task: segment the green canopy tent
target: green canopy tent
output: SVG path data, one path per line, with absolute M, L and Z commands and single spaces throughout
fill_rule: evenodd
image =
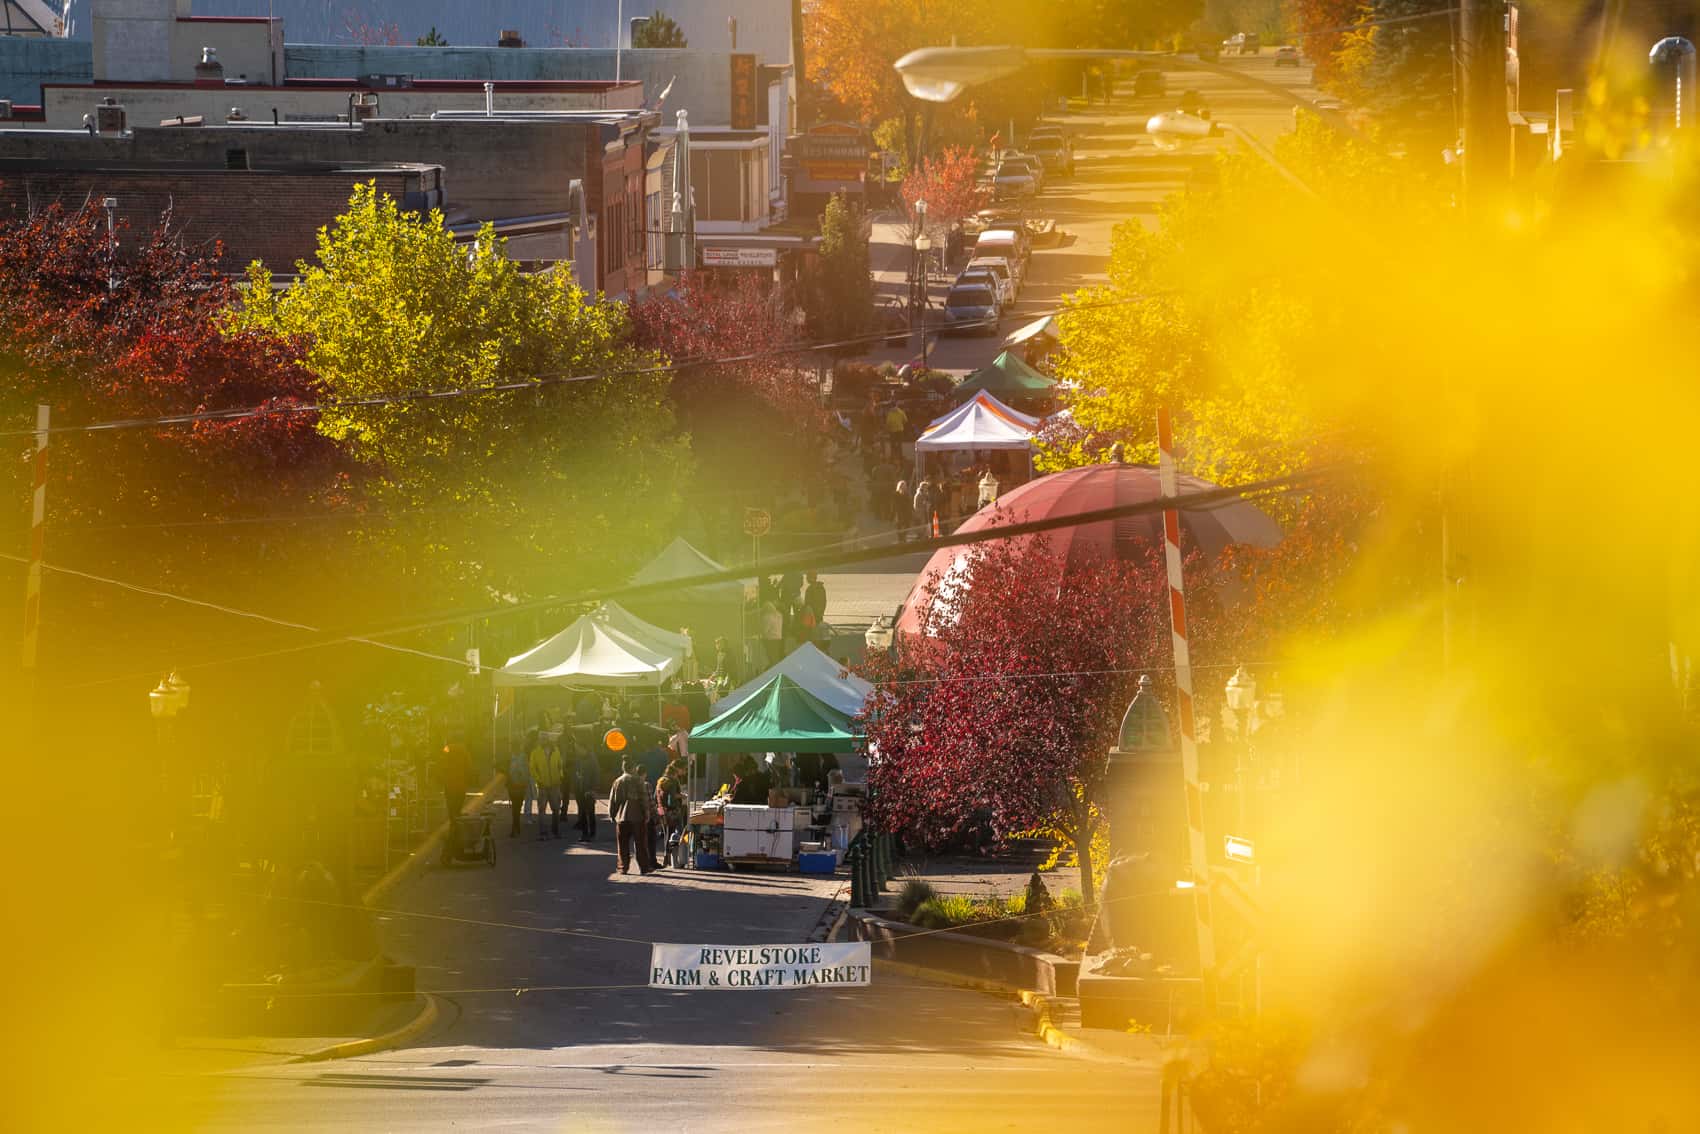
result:
M 975 371 L 953 390 L 952 400 L 961 401 L 970 398 L 978 391 L 983 391 L 1007 403 L 1012 399 L 1049 397 L 1057 381 L 1042 374 L 1017 355 L 1007 350 L 999 354 L 990 364 Z
M 813 695 L 789 677 L 781 673 L 728 710 L 689 733 L 691 750 L 711 753 L 742 752 L 840 753 L 852 751 L 861 740 L 851 719 Z

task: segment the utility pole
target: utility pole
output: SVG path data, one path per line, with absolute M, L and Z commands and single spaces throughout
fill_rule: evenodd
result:
M 31 540 L 27 575 L 21 662 L 24 676 L 25 717 L 29 730 L 33 730 L 36 699 L 37 665 L 42 583 L 44 563 L 46 476 L 50 423 L 50 405 L 38 404 L 33 469 Z
M 1507 113 L 1505 64 L 1507 11 L 1504 0 L 1460 0 L 1459 41 L 1457 48 L 1463 109 L 1464 141 L 1463 181 L 1466 214 L 1478 213 L 1502 193 L 1510 168 L 1510 134 Z

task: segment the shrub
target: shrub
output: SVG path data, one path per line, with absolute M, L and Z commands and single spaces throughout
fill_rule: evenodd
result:
M 937 899 L 940 895 L 929 881 L 918 877 L 911 877 L 904 880 L 899 890 L 896 906 L 896 910 L 901 920 L 912 922 L 916 910 L 924 904 Z

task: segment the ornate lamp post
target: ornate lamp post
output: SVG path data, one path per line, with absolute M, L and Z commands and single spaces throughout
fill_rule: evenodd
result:
M 171 831 L 175 831 L 179 804 L 172 789 L 172 758 L 170 747 L 176 716 L 189 705 L 191 686 L 174 671 L 165 675 L 148 695 L 150 712 L 156 723 L 156 733 L 159 752 L 158 780 L 165 812 L 170 817 Z
M 1131 854 L 1149 855 L 1155 861 L 1173 862 L 1177 866 L 1187 861 L 1185 817 L 1176 813 L 1180 792 L 1180 755 L 1170 733 L 1168 720 L 1148 674 L 1140 677 L 1136 694 L 1124 714 L 1115 746 L 1109 751 L 1106 772 L 1110 817 L 1112 859 Z

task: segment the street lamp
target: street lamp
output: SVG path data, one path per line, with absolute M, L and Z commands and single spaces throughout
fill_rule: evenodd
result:
M 116 273 L 115 269 L 116 253 L 116 210 L 118 206 L 117 198 L 109 196 L 102 199 L 102 207 L 105 212 L 108 241 L 108 292 L 116 291 Z
M 917 199 L 914 206 L 917 231 L 913 241 L 913 268 L 914 282 L 911 299 L 912 326 L 917 309 L 921 336 L 922 371 L 927 370 L 928 352 L 926 317 L 928 302 L 928 291 L 926 257 L 932 247 L 926 229 L 927 204 L 924 199 Z
M 168 722 L 176 717 L 178 713 L 188 705 L 192 687 L 174 671 L 162 677 L 159 683 L 148 695 L 151 715 L 157 720 Z

